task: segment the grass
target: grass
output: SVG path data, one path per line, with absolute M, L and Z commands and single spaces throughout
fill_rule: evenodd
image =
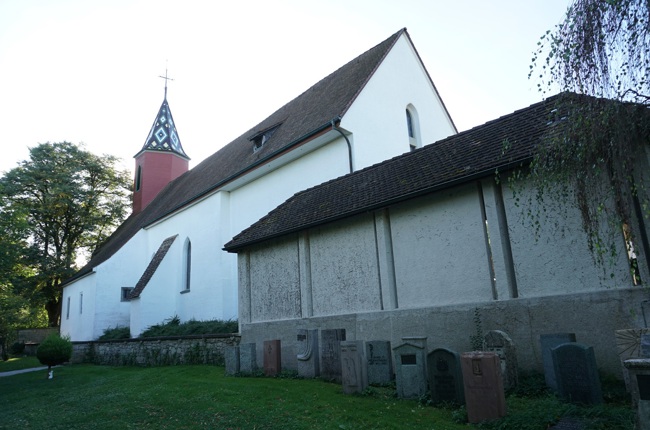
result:
M 0 372 L 5 372 L 9 371 L 20 370 L 28 368 L 39 367 L 43 366 L 36 357 L 11 357 L 8 361 L 4 361 L 0 360 Z
M 587 423 L 587 429 L 633 429 L 633 413 L 628 405 L 612 405 L 584 408 L 566 404 L 549 395 L 527 398 L 512 395 L 508 397 L 508 414 L 505 419 L 476 426 L 461 423 L 463 409 L 425 406 L 417 401 L 396 399 L 392 388 L 371 388 L 363 395 L 344 395 L 340 385 L 313 380 L 253 377 L 225 377 L 223 367 L 201 365 L 146 368 L 73 365 L 54 369 L 54 379 L 46 380 L 44 371 L 0 378 L 0 429 L 28 428 L 33 429 L 128 429 L 132 428 L 189 429 L 430 429 L 442 430 L 471 429 L 545 429 L 563 416 L 577 416 Z

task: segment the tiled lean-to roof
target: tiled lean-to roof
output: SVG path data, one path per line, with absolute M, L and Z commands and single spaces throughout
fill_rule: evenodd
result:
M 92 272 L 93 268 L 107 260 L 142 228 L 201 198 L 240 176 L 290 150 L 307 139 L 331 127 L 331 120 L 338 121 L 347 111 L 398 39 L 403 35 L 408 36 L 406 29 L 402 29 L 384 41 L 354 59 L 320 81 L 233 141 L 166 186 L 143 211 L 129 217 L 93 255 L 90 261 L 71 278 L 65 281 L 64 285 Z M 276 126 L 273 133 L 259 150 L 254 150 L 252 138 Z M 215 146 L 220 146 L 220 142 L 214 142 Z
M 560 94 L 482 125 L 405 154 L 297 193 L 257 222 L 243 231 L 226 244 L 224 249 L 233 252 L 256 243 L 380 208 L 476 179 L 495 175 L 496 171 L 504 171 L 531 161 L 534 149 L 544 136 L 564 120 L 557 109 L 560 101 L 571 100 L 578 103 L 585 98 L 567 94 Z

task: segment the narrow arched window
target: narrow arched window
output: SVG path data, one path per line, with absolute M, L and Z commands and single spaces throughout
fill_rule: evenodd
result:
M 413 105 L 409 104 L 405 110 L 406 114 L 407 129 L 409 141 L 410 150 L 418 149 L 421 145 L 419 127 L 419 121 L 416 109 Z
M 142 167 L 139 165 L 137 168 L 136 174 L 135 187 L 135 191 L 139 191 L 141 187 L 141 183 Z
M 183 257 L 183 291 L 189 291 L 191 283 L 191 242 L 188 237 L 185 243 Z

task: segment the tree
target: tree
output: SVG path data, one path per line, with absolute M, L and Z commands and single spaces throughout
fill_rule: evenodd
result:
M 646 168 L 639 169 L 639 160 L 646 159 L 650 135 L 650 5 L 647 0 L 575 0 L 569 8 L 562 22 L 542 36 L 533 56 L 529 78 L 539 78 L 538 88 L 543 95 L 560 90 L 592 97 L 590 98 L 569 94 L 561 98 L 551 122 L 563 124 L 541 144 L 529 171 L 529 176 L 537 187 L 538 197 L 575 203 L 581 211 L 584 230 L 588 233 L 589 246 L 598 264 L 604 264 L 608 256 L 615 258 L 617 237 L 611 236 L 614 231 L 622 233 L 631 256 L 634 242 L 641 242 L 648 247 L 644 224 L 650 213 Z M 636 262 L 630 257 L 632 271 L 636 279 Z
M 23 248 L 20 257 L 24 266 L 31 268 L 30 272 L 13 284 L 34 303 L 40 303 L 46 309 L 50 326 L 58 326 L 61 310 L 61 282 L 72 275 L 77 269 L 77 259 L 83 252 L 90 253 L 123 221 L 127 211 L 130 180 L 128 173 L 116 170 L 116 158 L 108 155 L 97 156 L 68 142 L 40 144 L 30 150 L 30 159 L 22 162 L 0 179 L 0 214 L 10 214 L 14 222 L 13 240 L 22 241 Z
M 73 350 L 72 344 L 69 338 L 61 336 L 57 334 L 52 334 L 45 339 L 38 347 L 36 353 L 38 360 L 43 364 L 48 366 L 48 375 L 52 368 L 50 367 L 65 363 L 70 360 Z

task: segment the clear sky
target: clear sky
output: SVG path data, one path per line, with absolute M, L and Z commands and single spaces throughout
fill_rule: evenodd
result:
M 465 130 L 542 100 L 535 81 L 527 77 L 532 54 L 541 35 L 561 21 L 570 0 L 319 0 L 216 1 L 211 0 L 0 0 L 0 172 L 9 170 L 28 157 L 28 147 L 47 141 L 83 142 L 92 153 L 120 156 L 124 167 L 133 170 L 133 157 L 142 147 L 164 96 L 164 80 L 158 77 L 169 72 L 168 100 L 183 146 L 193 166 L 241 134 L 336 69 L 405 26 L 459 130 Z

